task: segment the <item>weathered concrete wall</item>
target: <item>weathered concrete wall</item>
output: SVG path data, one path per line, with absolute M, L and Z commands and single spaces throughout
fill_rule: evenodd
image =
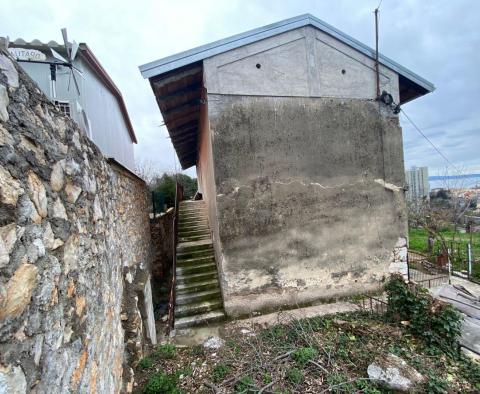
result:
M 406 226 L 406 213 L 403 188 L 404 184 L 402 136 L 397 117 L 379 108 L 379 104 L 370 100 L 313 98 L 234 96 L 208 94 L 210 127 L 212 131 L 213 157 L 217 197 L 216 201 L 222 256 L 221 263 L 222 288 L 227 314 L 234 315 L 269 308 L 358 293 L 377 289 L 390 270 L 404 269 Z
M 122 389 L 122 375 L 129 383 L 124 389 L 131 389 L 132 371 L 123 365 L 141 356 L 146 337 L 152 336 L 152 330 L 144 330 L 144 322 L 148 320 L 148 301 L 139 297 L 148 285 L 148 271 L 151 255 L 147 189 L 142 181 L 104 159 L 99 150 L 78 128 L 75 123 L 60 114 L 32 82 L 5 54 L 0 52 L 0 385 L 4 392 L 99 392 L 103 393 L 118 392 Z
M 374 60 L 370 58 L 312 26 L 307 26 L 247 45 L 204 60 L 205 80 L 208 93 L 250 95 L 279 96 L 320 97 L 376 99 L 376 82 Z M 392 94 L 395 102 L 399 102 L 398 74 L 380 64 L 380 80 L 381 90 L 385 90 Z

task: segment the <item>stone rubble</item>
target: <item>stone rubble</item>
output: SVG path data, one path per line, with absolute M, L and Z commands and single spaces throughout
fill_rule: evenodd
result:
M 367 372 L 370 379 L 379 383 L 392 390 L 403 392 L 409 392 L 417 385 L 423 382 L 424 377 L 413 368 L 408 365 L 403 359 L 393 354 L 389 354 L 378 357 L 372 364 L 368 366 Z

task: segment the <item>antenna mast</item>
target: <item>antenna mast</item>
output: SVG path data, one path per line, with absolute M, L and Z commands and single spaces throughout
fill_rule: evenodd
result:
M 379 61 L 378 40 L 378 15 L 379 7 L 377 7 L 374 12 L 375 16 L 375 42 L 376 46 L 375 55 L 375 61 L 376 83 L 376 98 L 378 99 L 380 96 L 380 86 L 379 65 Z

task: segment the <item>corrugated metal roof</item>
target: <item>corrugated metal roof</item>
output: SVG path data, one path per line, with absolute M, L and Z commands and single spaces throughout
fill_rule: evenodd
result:
M 375 58 L 375 51 L 357 40 L 310 14 L 306 14 L 288 19 L 236 35 L 195 48 L 142 65 L 139 68 L 144 78 L 150 78 L 164 73 L 219 54 L 245 45 L 295 29 L 309 25 L 313 26 L 339 40 L 371 58 Z M 430 93 L 435 89 L 434 85 L 430 82 L 392 60 L 383 55 L 379 54 L 379 59 L 380 63 L 396 72 L 402 76 L 420 86 Z

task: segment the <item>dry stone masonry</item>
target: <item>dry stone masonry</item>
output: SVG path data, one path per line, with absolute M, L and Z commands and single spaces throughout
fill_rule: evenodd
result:
M 71 120 L 60 113 L 18 67 L 5 51 L 0 53 L 0 392 L 15 393 L 99 392 L 104 393 L 131 391 L 133 373 L 128 364 L 142 356 L 145 344 L 155 340 L 155 330 L 152 324 L 149 266 L 151 261 L 148 193 L 144 182 L 116 164 L 106 160 L 99 150 Z

